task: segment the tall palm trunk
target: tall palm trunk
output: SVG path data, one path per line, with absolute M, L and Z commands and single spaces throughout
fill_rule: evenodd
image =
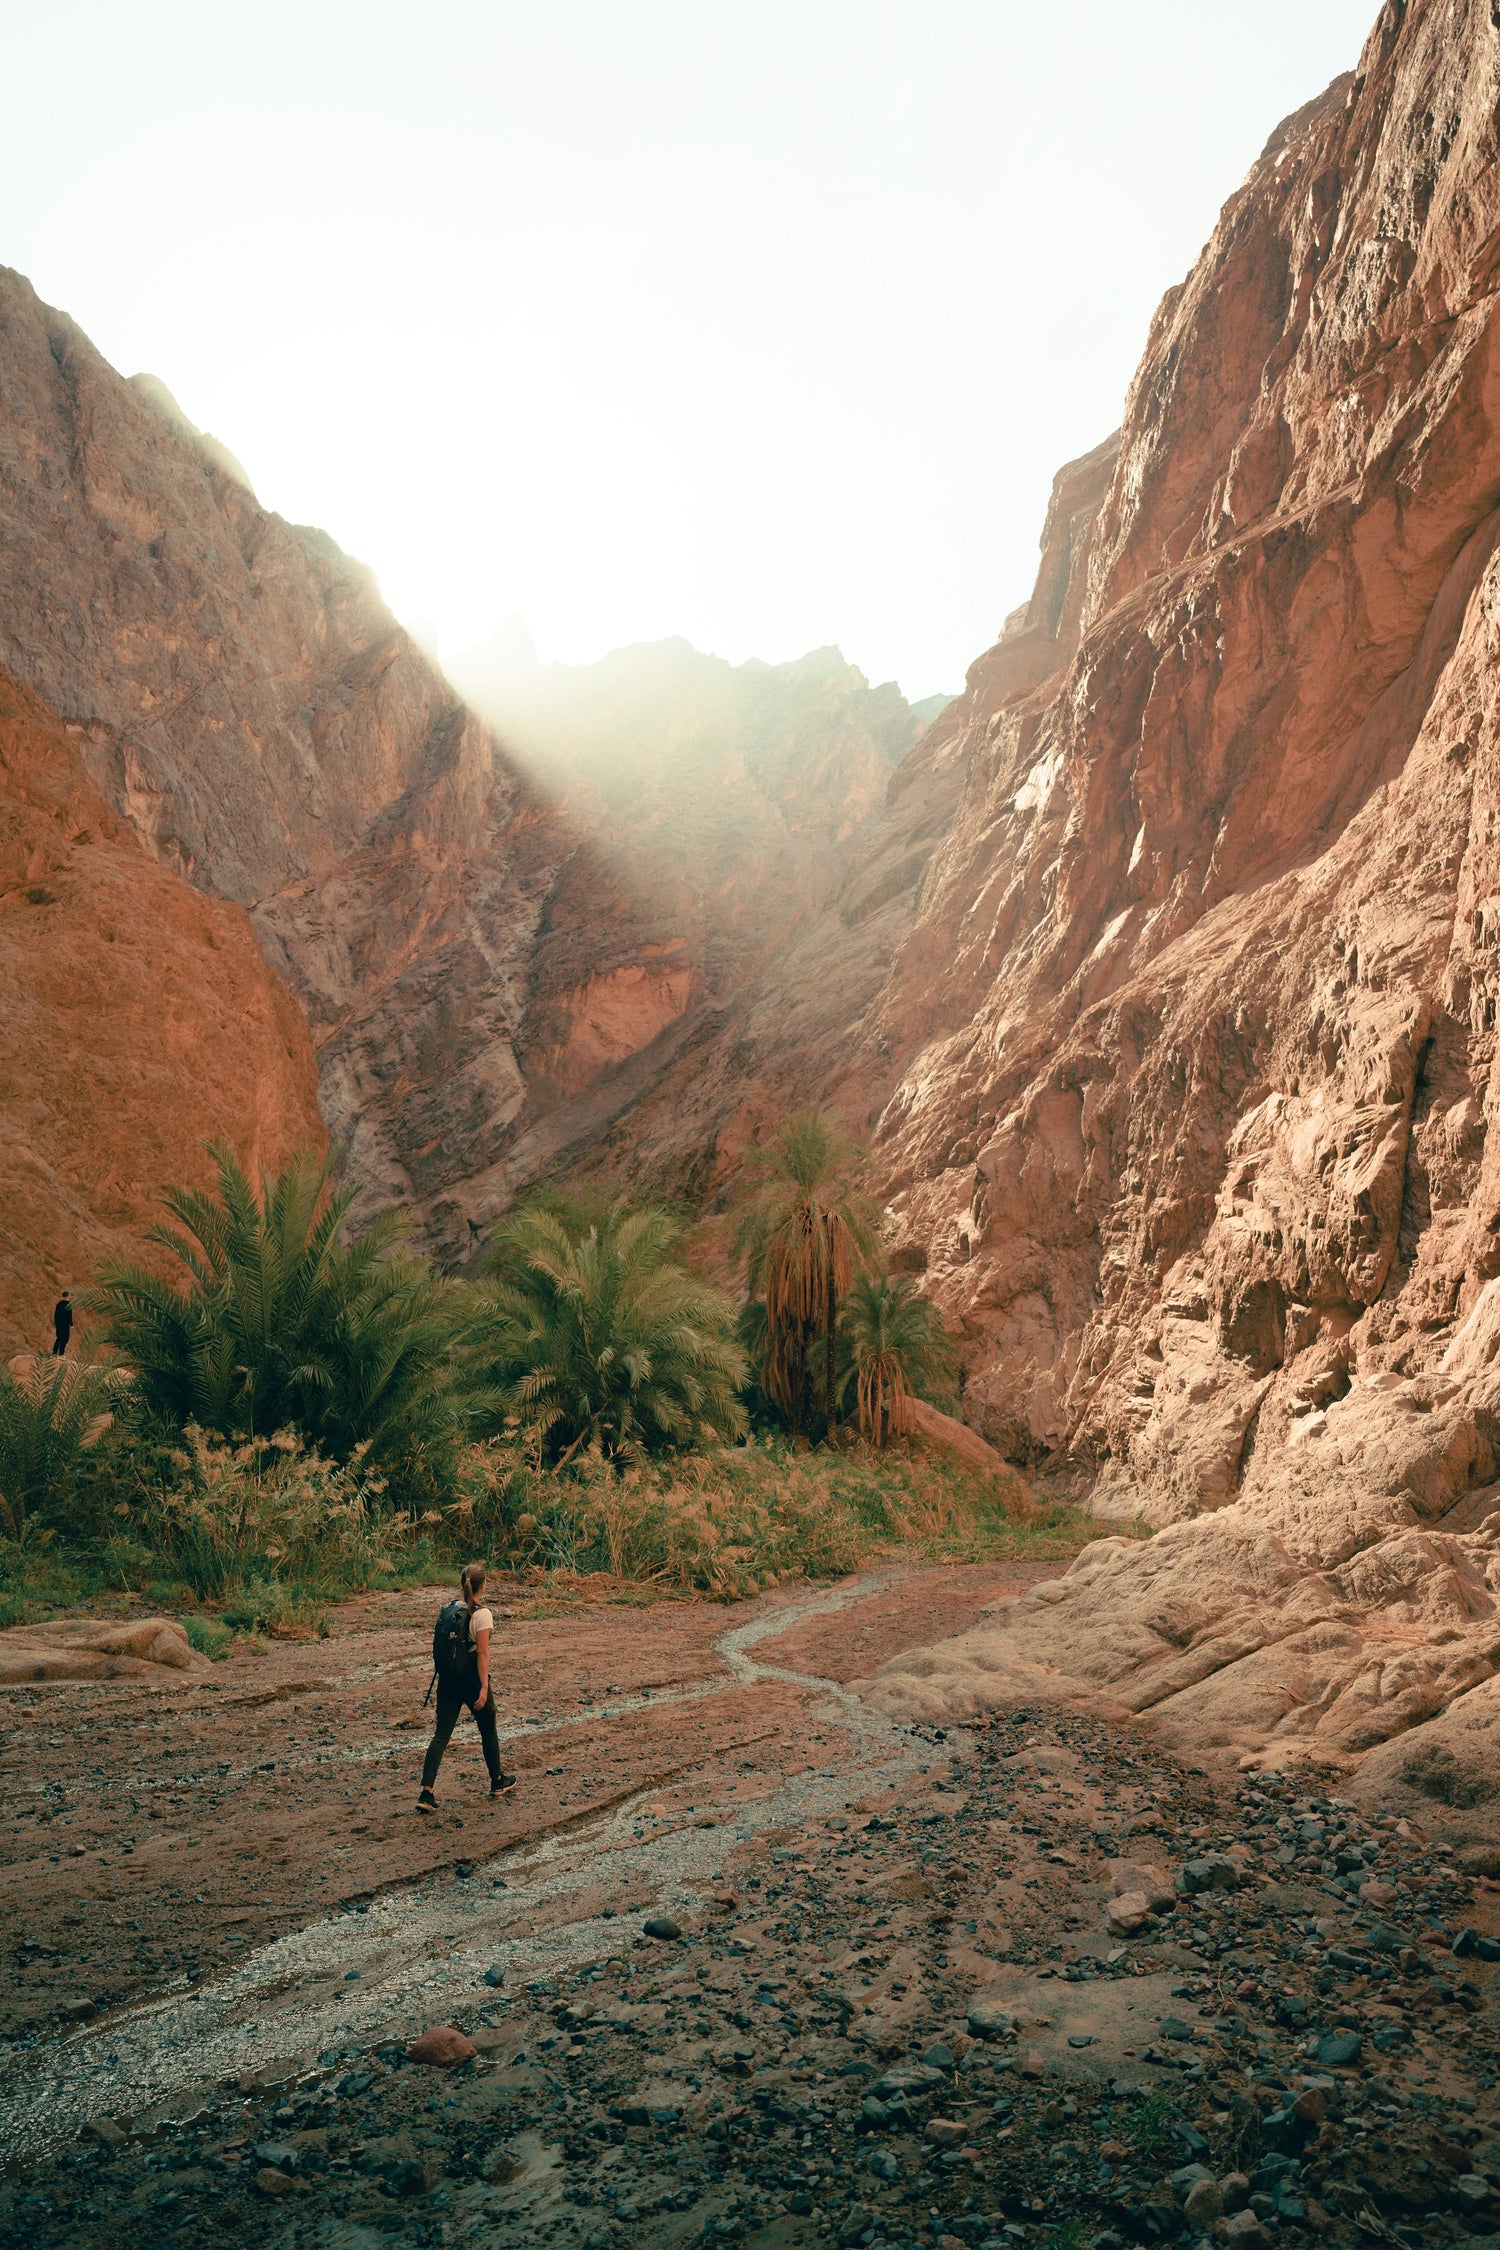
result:
M 836 1416 L 835 1385 L 835 1343 L 837 1316 L 837 1298 L 833 1258 L 830 1252 L 828 1263 L 827 1296 L 825 1315 L 825 1396 L 827 1427 L 829 1434 L 834 1430 Z

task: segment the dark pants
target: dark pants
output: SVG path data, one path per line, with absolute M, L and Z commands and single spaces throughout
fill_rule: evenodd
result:
M 422 1788 L 431 1789 L 461 1711 L 467 1707 L 475 1717 L 491 1785 L 500 1779 L 501 1767 L 492 1692 L 481 1708 L 475 1709 L 474 1700 L 480 1692 L 477 1685 L 467 1691 L 451 1689 L 440 1681 L 437 1686 L 435 1730 L 427 1751 L 422 1772 Z

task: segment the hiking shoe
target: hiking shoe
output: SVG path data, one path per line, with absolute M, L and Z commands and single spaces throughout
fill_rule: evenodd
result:
M 437 1801 L 432 1790 L 424 1787 L 419 1794 L 416 1809 L 418 1813 L 436 1813 L 438 1809 Z
M 492 1783 L 490 1791 L 491 1800 L 506 1796 L 513 1792 L 516 1786 L 517 1778 L 514 1774 L 506 1774 L 502 1772 L 498 1780 Z

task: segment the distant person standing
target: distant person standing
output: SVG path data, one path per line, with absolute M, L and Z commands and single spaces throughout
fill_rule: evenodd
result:
M 482 1561 L 465 1565 L 460 1578 L 461 1599 L 444 1605 L 435 1624 L 433 1642 L 433 1664 L 437 1695 L 434 1733 L 425 1756 L 417 1811 L 430 1814 L 438 1810 L 433 1785 L 459 1715 L 466 1706 L 474 1715 L 489 1776 L 491 1799 L 501 1798 L 515 1789 L 515 1775 L 505 1773 L 501 1765 L 490 1677 L 489 1655 L 494 1616 L 483 1600 L 487 1571 Z
M 74 1316 L 69 1292 L 65 1290 L 54 1308 L 54 1342 L 51 1356 L 62 1357 L 67 1353 L 72 1330 Z

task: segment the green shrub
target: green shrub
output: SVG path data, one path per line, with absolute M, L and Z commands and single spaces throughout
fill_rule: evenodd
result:
M 294 1428 L 334 1460 L 367 1453 L 411 1503 L 449 1492 L 453 1450 L 465 1416 L 453 1366 L 453 1346 L 467 1302 L 463 1293 L 395 1246 L 398 1221 L 388 1214 L 352 1244 L 339 1238 L 353 1193 L 329 1191 L 327 1166 L 304 1154 L 254 1186 L 227 1149 L 218 1148 L 218 1192 L 178 1191 L 164 1199 L 175 1226 L 156 1226 L 147 1237 L 172 1252 L 186 1271 L 178 1287 L 139 1266 L 112 1263 L 87 1297 L 109 1341 L 130 1365 L 141 1408 L 168 1428 L 199 1427 L 231 1440 Z
M 214 1619 L 196 1615 L 187 1615 L 180 1620 L 192 1648 L 217 1662 L 227 1656 L 233 1643 L 234 1635 L 228 1626 Z
M 722 1293 L 691 1276 L 676 1260 L 682 1229 L 659 1209 L 583 1211 L 539 1204 L 517 1214 L 499 1229 L 490 1247 L 472 1329 L 473 1371 L 490 1399 L 479 1425 L 495 1432 L 509 1422 L 534 1433 L 547 1459 L 566 1462 L 591 1448 L 615 1463 L 740 1432 L 746 1419 L 737 1393 L 745 1374 L 745 1358 L 733 1334 L 733 1309 Z
M 669 1592 L 736 1598 L 785 1581 L 838 1575 L 857 1568 L 879 1548 L 899 1545 L 966 1559 L 1003 1552 L 1069 1552 L 1080 1543 L 1072 1511 L 1039 1511 L 1018 1475 L 983 1476 L 911 1449 L 796 1452 L 780 1439 L 614 1470 L 598 1455 L 583 1457 L 565 1469 L 547 1470 L 514 1438 L 483 1449 L 471 1458 L 463 1537 L 509 1567 L 567 1574 L 604 1573 Z
M 112 1424 L 120 1377 L 62 1358 L 37 1358 L 14 1369 L 0 1364 L 0 1526 L 18 1538 L 29 1522 L 41 1518 L 68 1529 L 85 1486 L 99 1480 L 99 1445 Z
M 245 1623 L 270 1626 L 290 1615 L 276 1589 L 309 1583 L 325 1590 L 366 1585 L 392 1571 L 390 1552 L 410 1530 L 411 1518 L 384 1506 L 382 1482 L 366 1475 L 362 1448 L 351 1462 L 328 1461 L 293 1431 L 233 1444 L 190 1424 L 181 1447 L 170 1452 L 140 1496 L 144 1530 L 155 1553 L 199 1599 L 246 1602 L 251 1587 L 259 1589 Z

